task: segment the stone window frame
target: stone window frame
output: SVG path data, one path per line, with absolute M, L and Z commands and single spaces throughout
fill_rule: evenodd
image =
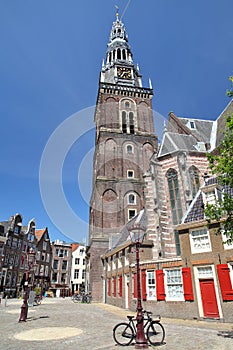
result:
M 130 169 L 128 169 L 127 172 L 127 178 L 134 178 L 134 170 Z M 132 176 L 128 176 L 131 174 L 132 172 Z
M 134 146 L 133 145 L 128 143 L 128 145 L 127 143 L 125 147 L 126 149 L 126 153 L 130 155 L 134 154 Z M 129 148 L 131 148 L 131 150 L 129 153 Z
M 136 133 L 134 132 L 138 130 L 137 119 L 137 109 L 136 102 L 129 98 L 125 98 L 124 96 L 119 102 L 119 111 L 120 127 L 122 132 L 128 134 L 134 134 Z M 129 104 L 129 106 L 126 106 L 127 101 Z
M 136 205 L 137 204 L 136 197 L 135 193 L 134 192 L 130 192 L 129 194 L 128 192 L 128 204 L 131 205 Z M 134 197 L 133 201 L 130 200 L 130 196 L 134 196 Z
M 136 216 L 137 214 L 137 210 L 133 208 L 129 208 L 128 211 L 128 220 L 129 220 Z M 134 210 L 134 215 L 132 216 L 130 215 L 130 211 L 132 211 L 133 212 Z
M 171 168 L 167 171 L 166 175 L 168 188 L 170 204 L 172 216 L 172 220 L 174 225 L 178 224 L 181 220 L 183 215 L 182 206 L 181 196 L 179 187 L 179 183 L 178 174 L 176 170 L 172 168 Z

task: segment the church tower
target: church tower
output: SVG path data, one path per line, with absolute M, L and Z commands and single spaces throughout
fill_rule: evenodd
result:
M 115 236 L 119 233 L 123 226 L 144 207 L 144 187 L 143 174 L 149 169 L 149 161 L 153 153 L 157 151 L 157 138 L 154 133 L 154 128 L 152 110 L 153 89 L 149 81 L 149 87 L 143 87 L 142 78 L 138 66 L 134 64 L 133 57 L 125 28 L 117 13 L 111 31 L 105 59 L 102 64 L 99 81 L 99 86 L 95 113 L 96 135 L 93 168 L 93 186 L 90 204 L 89 241 L 89 252 L 90 256 L 88 276 L 90 287 L 94 300 L 102 301 L 104 288 L 102 280 L 103 268 L 101 261 L 101 255 L 106 252 Z

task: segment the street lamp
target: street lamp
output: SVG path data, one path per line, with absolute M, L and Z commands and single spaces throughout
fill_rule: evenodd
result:
M 141 292 L 140 274 L 139 257 L 139 250 L 142 243 L 144 239 L 146 230 L 139 225 L 141 224 L 137 224 L 132 227 L 128 229 L 129 231 L 132 244 L 136 246 L 136 259 L 137 281 L 137 314 L 136 318 L 137 322 L 137 331 L 136 338 L 135 349 L 144 349 L 148 348 L 147 340 L 144 333 L 144 319 L 142 311 Z
M 28 292 L 29 290 L 28 285 L 29 279 L 29 275 L 31 271 L 31 267 L 34 265 L 35 253 L 31 248 L 27 254 L 27 264 L 28 264 L 25 278 L 24 285 L 25 289 L 24 290 L 24 296 L 23 303 L 21 308 L 21 312 L 19 320 L 19 322 L 26 321 L 27 317 L 28 309 Z

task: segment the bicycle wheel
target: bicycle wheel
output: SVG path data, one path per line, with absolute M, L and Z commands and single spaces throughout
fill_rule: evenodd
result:
M 134 332 L 132 327 L 127 323 L 120 323 L 116 325 L 113 330 L 113 337 L 116 343 L 122 346 L 126 346 L 131 344 L 134 338 Z
M 77 296 L 76 296 L 72 299 L 74 303 L 76 303 L 80 301 L 79 297 Z
M 153 345 L 159 345 L 163 343 L 165 335 L 165 331 L 164 328 L 161 323 L 154 321 L 152 321 L 147 329 L 147 338 L 150 344 Z

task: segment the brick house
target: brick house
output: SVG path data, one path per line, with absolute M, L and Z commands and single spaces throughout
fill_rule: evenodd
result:
M 205 181 L 204 185 L 199 191 L 195 199 L 183 219 L 181 224 L 177 228 L 179 232 L 183 263 L 190 269 L 192 277 L 190 284 L 190 289 L 192 281 L 193 294 L 192 312 L 195 318 L 203 318 L 220 319 L 229 322 L 233 322 L 233 244 L 228 245 L 223 243 L 226 239 L 223 234 L 217 234 L 217 229 L 220 225 L 224 225 L 224 218 L 220 222 L 214 222 L 208 227 L 204 212 L 205 203 L 215 204 L 217 198 L 222 195 L 222 189 L 218 184 L 216 178 L 210 178 Z
M 10 218 L 9 221 L 5 221 L 1 222 L 1 226 L 4 227 L 4 234 L 6 237 L 6 241 L 4 245 L 1 275 L 2 275 L 1 282 L 1 288 L 3 292 L 13 297 L 15 297 L 22 288 L 22 283 L 24 275 L 28 268 L 27 255 L 28 251 L 31 249 L 36 253 L 36 247 L 37 241 L 35 235 L 35 223 L 34 219 L 30 220 L 27 226 L 22 226 L 22 214 L 16 214 Z
M 35 286 L 40 287 L 42 292 L 48 289 L 50 285 L 51 268 L 52 264 L 52 249 L 49 234 L 47 226 L 46 228 L 40 229 L 36 229 L 35 233 L 37 240 L 37 244 L 36 265 L 37 263 L 35 274 Z
M 70 295 L 70 275 L 71 271 L 72 253 L 72 244 L 66 243 L 59 240 L 55 240 L 52 244 L 52 253 L 53 259 L 52 257 L 51 280 L 51 289 L 56 297 L 60 297 L 60 296 L 64 297 Z

